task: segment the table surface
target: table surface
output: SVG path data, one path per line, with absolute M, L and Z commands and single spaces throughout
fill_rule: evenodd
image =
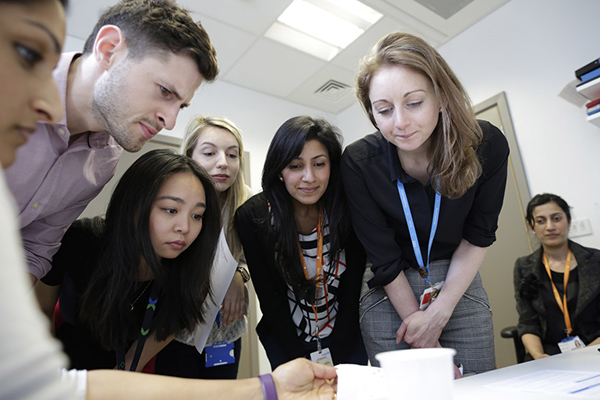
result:
M 514 400 L 535 400 L 539 399 L 550 400 L 565 400 L 565 396 L 555 396 L 544 394 L 521 393 L 507 390 L 486 388 L 482 386 L 544 370 L 558 370 L 592 372 L 600 372 L 600 345 L 576 350 L 570 352 L 523 363 L 456 380 L 454 387 L 454 400 L 466 400 L 470 399 L 485 400 L 507 399 Z M 578 399 L 574 395 L 567 398 Z

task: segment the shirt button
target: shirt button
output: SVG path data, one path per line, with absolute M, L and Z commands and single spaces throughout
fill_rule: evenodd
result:
M 66 134 L 66 130 L 64 128 L 60 128 L 59 127 L 58 132 L 60 135 L 64 135 Z
M 33 203 L 31 207 L 33 208 L 31 209 L 36 209 L 40 206 L 39 202 L 34 202 L 36 203 Z

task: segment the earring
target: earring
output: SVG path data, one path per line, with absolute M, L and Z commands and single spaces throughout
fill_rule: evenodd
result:
M 284 180 L 282 176 L 280 174 L 279 179 L 282 183 Z

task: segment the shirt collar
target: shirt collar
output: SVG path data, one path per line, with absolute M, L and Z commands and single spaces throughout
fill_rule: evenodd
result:
M 63 53 L 53 73 L 53 77 L 56 83 L 59 90 L 61 101 L 63 105 L 63 115 L 61 119 L 57 124 L 66 126 L 67 122 L 66 113 L 66 103 L 67 81 L 69 70 L 72 63 L 75 59 L 81 55 L 81 53 L 73 52 L 68 53 Z
M 387 147 L 389 171 L 390 173 L 390 180 L 393 182 L 399 180 L 403 183 L 409 183 L 414 181 L 415 179 L 407 174 L 403 169 L 398 156 L 396 146 L 392 144 L 386 139 L 384 137 L 385 143 Z

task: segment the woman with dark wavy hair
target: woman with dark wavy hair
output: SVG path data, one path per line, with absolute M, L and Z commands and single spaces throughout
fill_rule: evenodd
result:
M 348 146 L 342 158 L 342 173 L 354 226 L 372 264 L 365 274 L 361 304 L 361 329 L 372 365 L 379 365 L 374 355 L 383 351 L 409 348 L 450 347 L 456 350 L 455 362 L 463 365 L 465 373 L 479 373 L 495 368 L 495 360 L 491 308 L 478 271 L 488 248 L 494 241 L 498 218 L 502 205 L 507 173 L 508 145 L 504 135 L 490 123 L 476 119 L 467 93 L 449 66 L 434 48 L 418 37 L 395 31 L 381 39 L 360 63 L 357 78 L 357 94 L 360 102 L 377 131 Z
M 51 272 L 43 278 L 44 284 L 60 288 L 60 311 L 66 322 L 56 328 L 56 335 L 63 343 L 73 368 L 82 369 L 112 368 L 116 365 L 120 369 L 141 370 L 152 357 L 173 339 L 176 333 L 204 321 L 204 305 L 211 295 L 210 280 L 211 268 L 220 229 L 220 213 L 216 194 L 210 176 L 191 159 L 168 150 L 154 150 L 143 155 L 126 171 L 115 188 L 105 218 L 77 220 L 67 232 L 58 253 L 54 258 Z
M 530 255 L 519 258 L 515 263 L 514 272 L 515 295 L 519 316 L 518 331 L 527 352 L 526 358 L 538 359 L 573 349 L 582 344 L 587 345 L 600 344 L 600 250 L 584 247 L 568 239 L 568 234 L 571 223 L 570 208 L 564 199 L 554 194 L 545 193 L 537 195 L 528 203 L 526 217 L 528 226 L 540 241 L 541 247 Z
M 263 192 L 249 199 L 236 213 L 235 225 L 242 243 L 263 316 L 256 329 L 273 368 L 296 357 L 333 360 L 335 364 L 352 362 L 366 365 L 367 360 L 358 325 L 358 299 L 361 278 L 365 265 L 365 254 L 355 236 L 348 217 L 347 207 L 340 177 L 341 136 L 336 129 L 324 120 L 303 116 L 288 119 L 277 131 L 268 149 L 262 177 Z

